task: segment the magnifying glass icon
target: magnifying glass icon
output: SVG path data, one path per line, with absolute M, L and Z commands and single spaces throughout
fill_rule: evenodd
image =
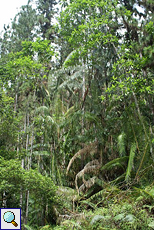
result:
M 8 211 L 4 213 L 3 217 L 4 221 L 8 223 L 12 223 L 16 228 L 18 225 L 15 221 L 15 216 L 13 212 L 9 211 Z

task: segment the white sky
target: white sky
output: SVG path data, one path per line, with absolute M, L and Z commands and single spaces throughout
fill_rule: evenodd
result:
M 0 0 L 0 33 L 3 29 L 5 23 L 6 25 L 6 26 L 11 22 L 11 18 L 14 19 L 15 15 L 20 11 L 20 7 L 27 4 L 28 0 Z
M 20 7 L 23 5 L 26 5 L 28 2 L 28 0 L 0 0 L 0 35 L 4 27 L 4 23 L 7 26 L 11 21 L 11 19 L 14 19 L 15 15 L 20 11 Z M 140 12 L 144 12 L 144 11 L 141 7 L 137 6 L 137 7 Z

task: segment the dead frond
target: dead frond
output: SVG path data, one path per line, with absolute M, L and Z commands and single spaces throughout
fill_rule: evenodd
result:
M 84 178 L 84 174 L 86 173 L 89 173 L 94 172 L 92 173 L 97 174 L 99 169 L 100 169 L 101 166 L 98 160 L 94 160 L 92 161 L 87 163 L 83 169 L 76 175 L 75 181 L 75 185 L 78 192 L 79 193 L 78 185 L 77 182 L 78 178 L 81 178 L 82 177 L 83 184 L 84 184 L 86 188 L 89 188 L 89 179 L 87 182 Z
M 93 151 L 96 152 L 97 150 L 97 143 L 98 145 L 97 141 L 92 143 L 91 143 L 87 146 L 86 146 L 82 149 L 77 152 L 71 159 L 68 165 L 66 174 L 68 174 L 68 172 L 71 166 L 75 159 L 83 154 L 89 154 Z
M 81 192 L 83 192 L 87 189 L 91 188 L 95 183 L 97 177 L 95 176 L 91 178 L 87 181 L 86 180 L 86 184 L 87 185 L 83 184 L 78 188 L 78 193 Z

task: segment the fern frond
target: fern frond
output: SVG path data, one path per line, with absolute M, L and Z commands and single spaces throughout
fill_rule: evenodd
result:
M 101 195 L 103 201 L 105 197 L 103 196 L 104 194 L 104 189 L 102 189 L 102 190 L 96 193 L 86 200 L 89 201 L 87 202 L 94 200 L 92 199 L 99 198 Z
M 125 181 L 126 179 L 127 183 L 130 178 L 130 175 L 133 167 L 134 157 L 135 157 L 136 145 L 134 142 L 131 146 L 129 158 L 128 165 L 127 167 Z
M 94 209 L 96 209 L 96 204 L 95 206 L 92 202 L 85 200 L 80 201 L 81 204 L 85 204 L 93 208 Z
M 96 222 L 103 219 L 104 221 L 105 217 L 101 215 L 95 215 L 92 220 L 91 219 L 90 225 L 94 225 L 95 223 Z
M 92 199 L 97 199 L 101 197 L 102 201 L 108 198 L 109 196 L 114 197 L 115 197 L 115 195 L 119 194 L 120 190 L 121 189 L 117 189 L 119 188 L 115 186 L 109 186 L 111 187 L 107 187 L 101 190 L 93 195 L 87 199 L 88 202 L 94 200 Z
M 145 197 L 146 198 L 152 198 L 153 200 L 154 196 L 154 189 L 149 190 L 145 189 L 137 188 L 138 187 L 133 187 L 137 192 L 138 193 Z

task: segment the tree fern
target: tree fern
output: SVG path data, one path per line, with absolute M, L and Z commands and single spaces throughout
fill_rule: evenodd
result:
M 131 146 L 129 158 L 127 169 L 126 174 L 125 181 L 126 179 L 127 183 L 130 178 L 131 172 L 133 167 L 134 157 L 135 157 L 136 145 L 134 142 Z

